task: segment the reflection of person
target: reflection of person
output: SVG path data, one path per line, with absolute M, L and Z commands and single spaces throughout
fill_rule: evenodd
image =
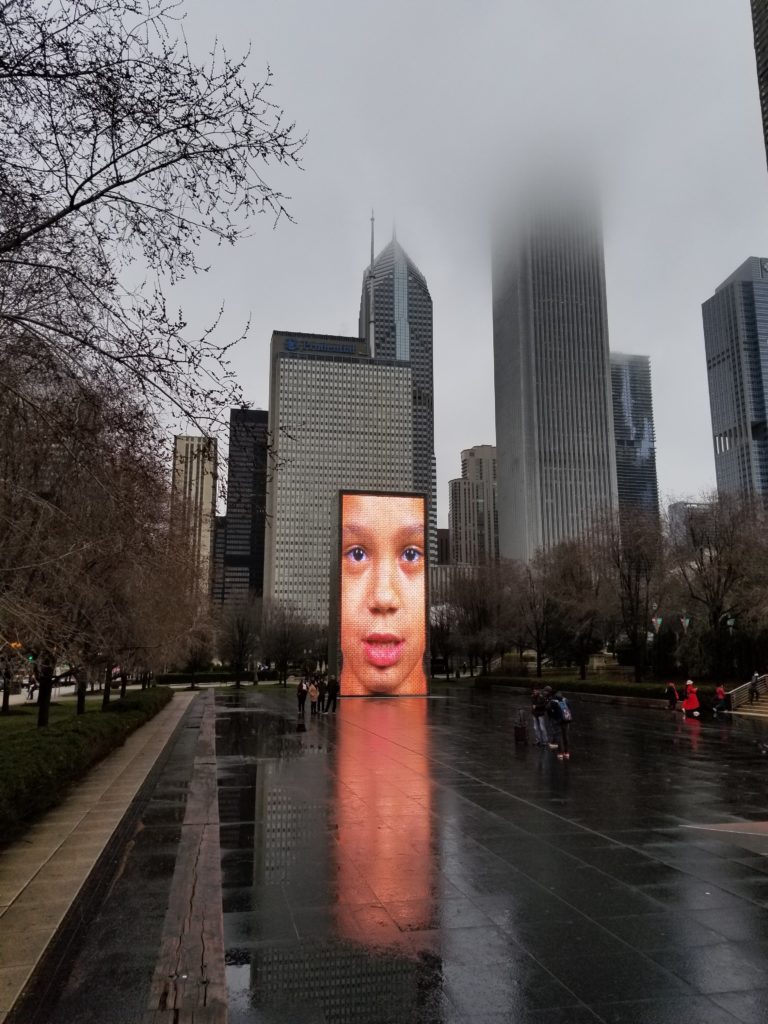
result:
M 417 496 L 347 494 L 342 497 L 341 591 L 341 649 L 343 660 L 341 684 L 344 695 L 368 695 L 425 694 L 427 687 L 423 664 L 426 642 L 426 620 L 424 499 Z
M 668 710 L 675 711 L 679 697 L 677 689 L 672 681 L 667 683 L 665 693 L 668 703 Z

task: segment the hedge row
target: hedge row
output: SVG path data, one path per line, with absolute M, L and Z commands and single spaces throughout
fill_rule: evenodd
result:
M 205 683 L 228 682 L 234 681 L 234 673 L 229 670 L 224 671 L 211 671 L 192 674 L 188 672 L 158 674 L 156 681 L 159 685 L 184 684 L 188 685 L 193 683 L 200 684 Z M 241 675 L 241 682 L 252 682 L 254 677 L 253 671 L 243 671 Z
M 35 725 L 36 715 L 28 715 L 29 722 L 9 722 L 11 728 L 3 729 L 0 747 L 0 844 L 13 839 L 34 817 L 58 804 L 66 794 L 68 788 L 104 757 L 122 744 L 130 734 L 160 711 L 173 697 L 172 689 L 155 687 L 146 691 L 131 693 L 123 700 L 113 701 L 105 712 L 93 710 L 79 716 L 67 707 L 67 715 L 55 715 L 48 727 L 38 730 Z
M 477 679 L 478 684 L 483 686 L 496 685 L 520 687 L 530 690 L 536 685 L 551 685 L 553 689 L 575 693 L 579 693 L 644 698 L 665 699 L 665 683 L 656 681 L 636 682 L 629 680 L 605 680 L 601 679 L 573 680 L 555 680 L 549 681 L 545 678 L 538 680 L 534 677 L 518 677 L 484 676 Z M 706 702 L 714 698 L 715 686 L 706 684 L 697 685 L 697 691 L 700 698 Z M 685 683 L 675 682 L 681 701 L 684 697 Z

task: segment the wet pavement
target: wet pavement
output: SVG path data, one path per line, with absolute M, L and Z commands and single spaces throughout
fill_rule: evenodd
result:
M 217 698 L 217 755 L 225 946 L 230 1024 L 347 1024 L 506 1022 L 550 1024 L 757 1024 L 768 1019 L 768 908 L 767 763 L 755 743 L 766 738 L 766 724 L 755 721 L 687 721 L 669 713 L 573 702 L 572 761 L 560 763 L 548 749 L 514 746 L 512 726 L 523 696 L 458 687 L 429 700 L 344 700 L 337 713 L 297 723 L 293 691 L 225 693 Z

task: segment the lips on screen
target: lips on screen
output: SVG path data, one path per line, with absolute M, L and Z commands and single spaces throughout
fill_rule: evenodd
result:
M 427 685 L 424 663 L 426 647 L 426 503 L 423 495 L 344 493 L 341 497 L 340 565 L 341 599 L 340 643 L 342 656 L 341 687 L 343 695 L 417 695 L 426 693 Z

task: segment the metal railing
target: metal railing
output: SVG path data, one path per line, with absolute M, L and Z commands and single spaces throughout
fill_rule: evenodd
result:
M 743 684 L 728 692 L 727 696 L 730 700 L 730 707 L 733 712 L 741 706 L 750 703 L 750 693 L 751 681 Z M 768 674 L 759 676 L 757 684 L 757 691 L 760 696 L 768 694 Z

